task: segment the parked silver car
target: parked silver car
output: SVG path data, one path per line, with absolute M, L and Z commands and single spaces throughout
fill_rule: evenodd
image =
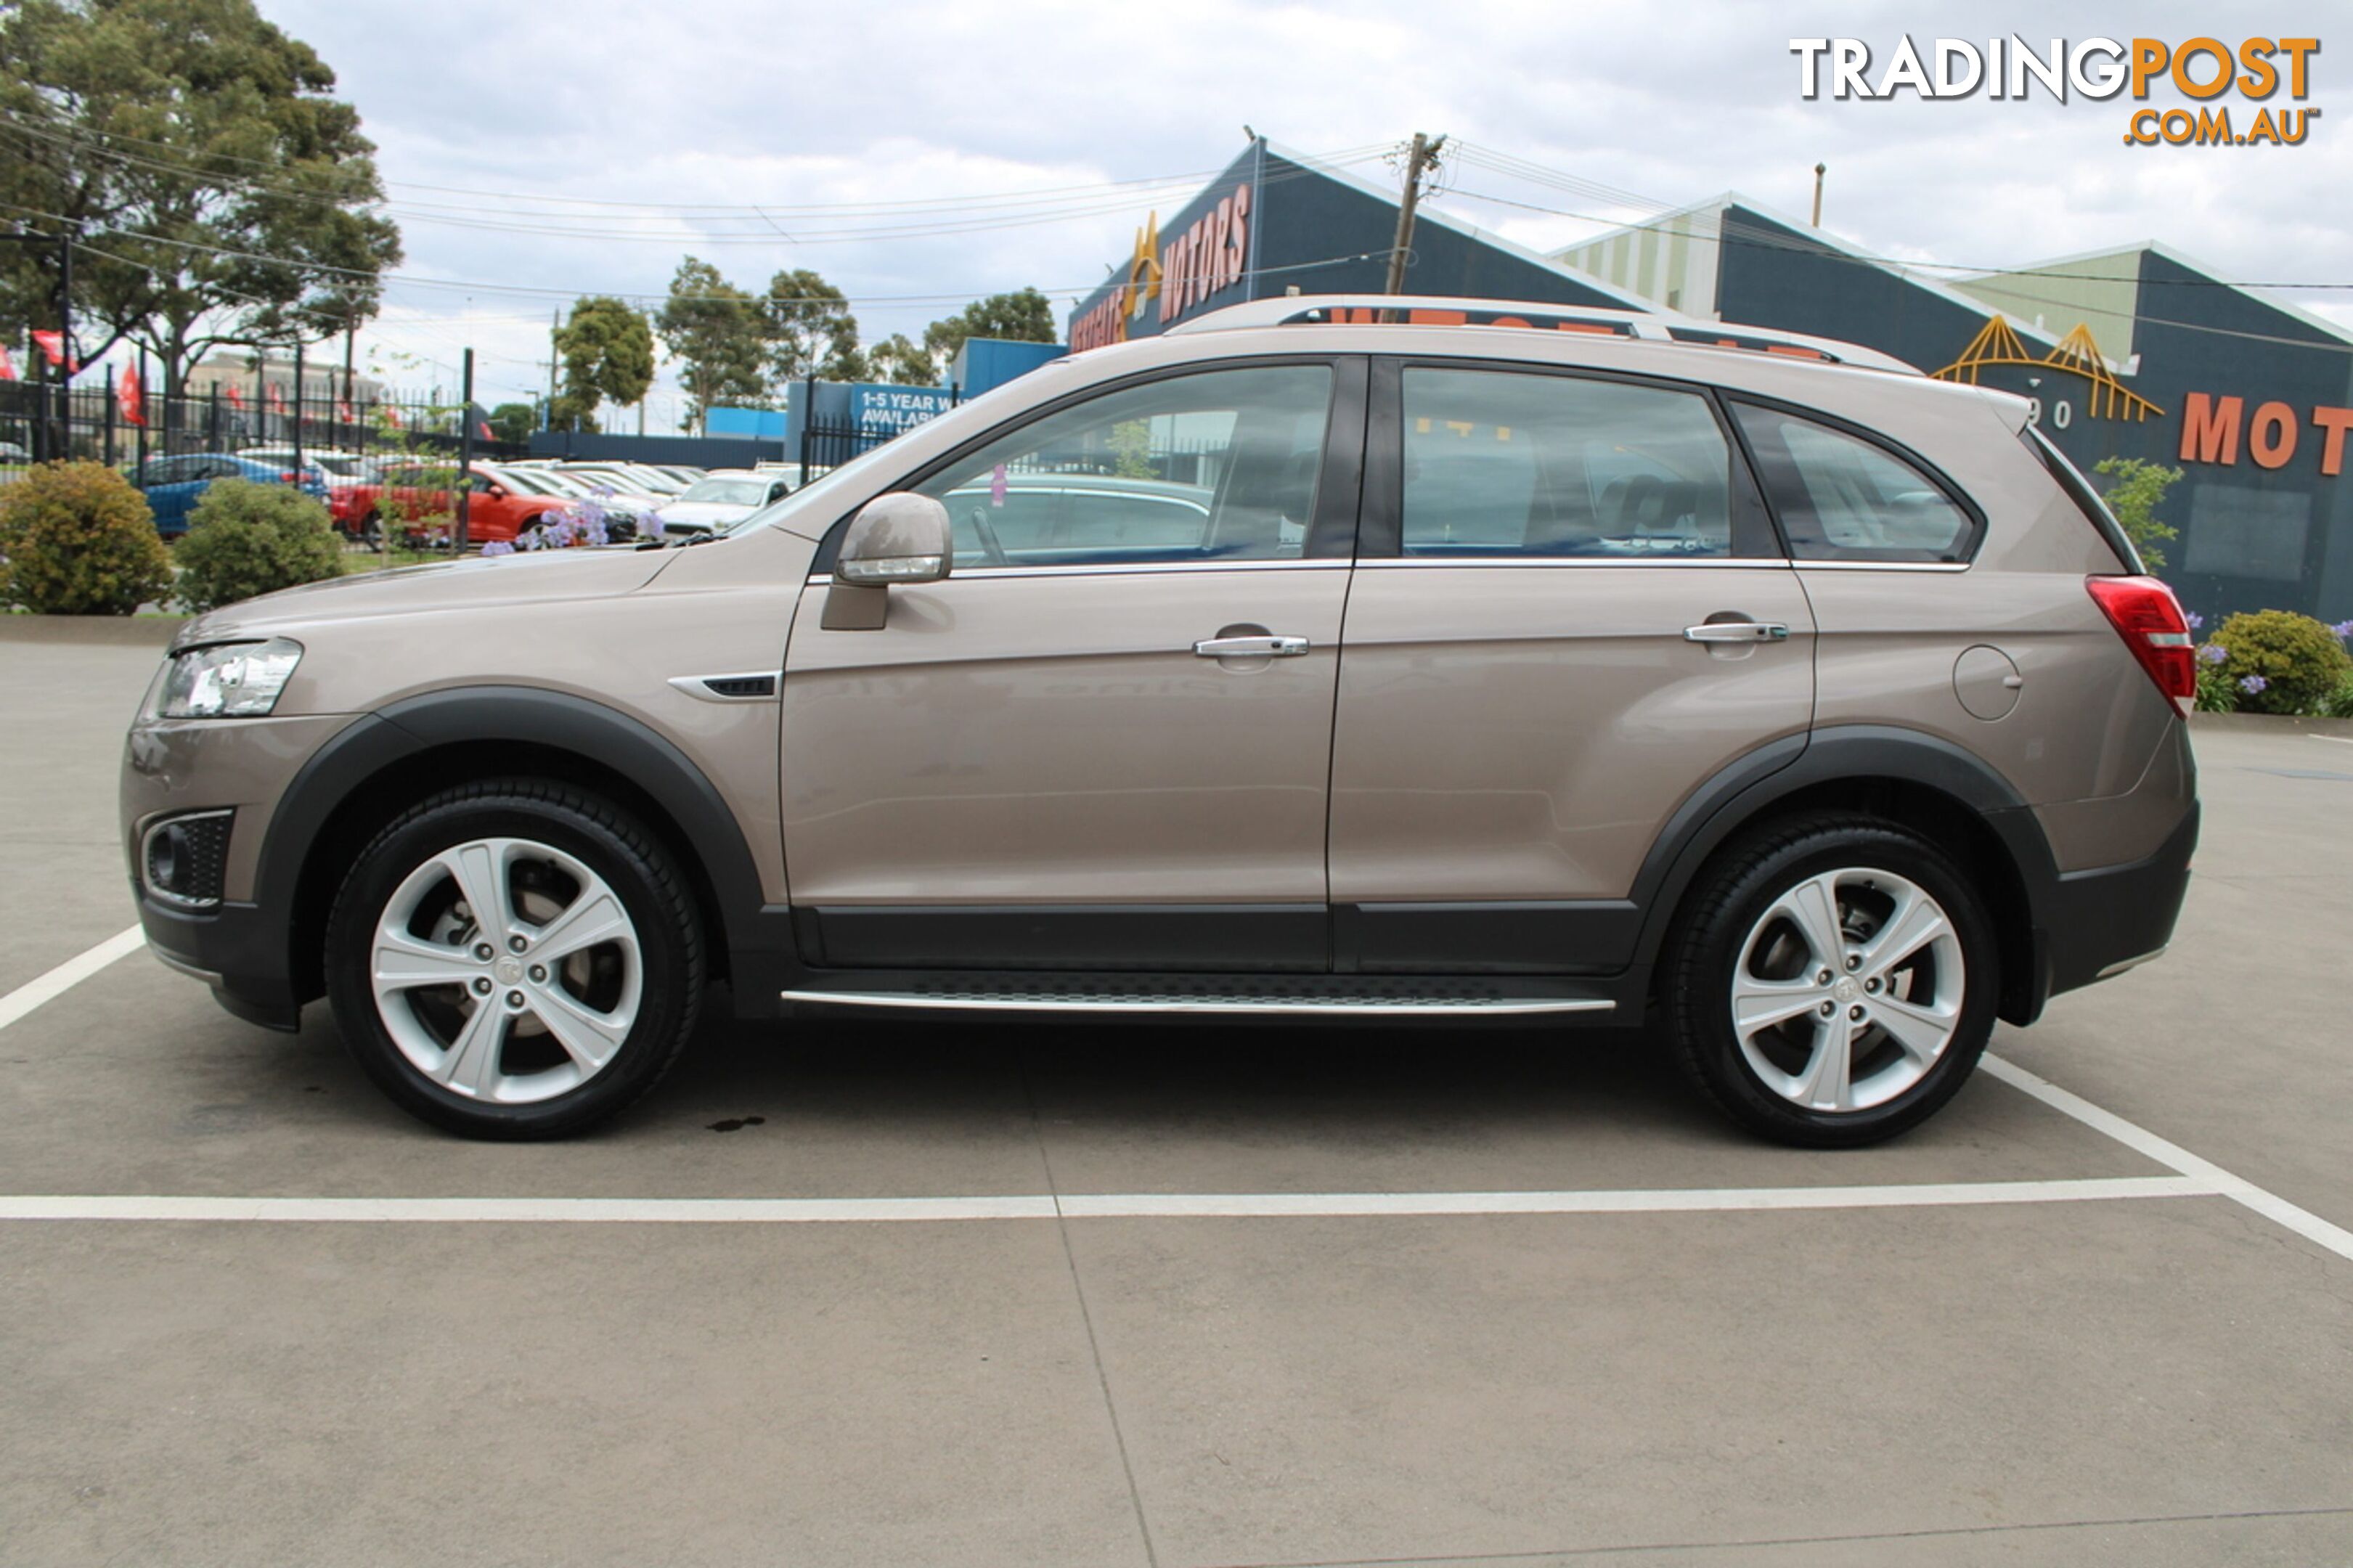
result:
M 1729 351 L 1630 315 L 1465 301 L 1463 326 L 1381 324 L 1377 301 L 1278 298 L 1053 363 L 892 441 L 693 546 L 473 561 L 299 589 L 214 611 L 180 633 L 129 736 L 121 823 L 149 942 L 243 1017 L 286 1029 L 322 994 L 357 1059 L 397 1102 L 438 1125 L 484 1137 L 549 1136 L 589 1126 L 648 1090 L 686 1044 L 713 978 L 744 1017 L 831 1011 L 1147 1014 L 1655 1026 L 1663 1047 L 1710 1099 L 1753 1130 L 1801 1144 L 1861 1144 L 1918 1124 L 1960 1088 L 1999 1018 L 2031 1024 L 2049 999 L 2160 953 L 2183 899 L 2199 816 L 2184 718 L 2195 684 L 2184 616 L 2018 398 L 1927 379 L 1867 350 L 1740 329 Z

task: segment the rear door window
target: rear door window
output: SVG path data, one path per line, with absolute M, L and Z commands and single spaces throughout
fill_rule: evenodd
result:
M 1535 557 L 1636 560 L 1725 557 L 1769 550 L 1762 527 L 1743 530 L 1742 548 L 1735 548 L 1735 517 L 1756 510 L 1751 491 L 1710 402 L 1699 394 L 1643 384 L 1531 373 L 1409 367 L 1402 374 L 1401 549 L 1408 557 Z
M 1976 546 L 1978 521 L 1939 482 L 1897 453 L 1858 435 L 1777 409 L 1736 402 L 1736 418 L 1757 458 L 1761 480 L 1797 560 L 1898 563 L 1952 563 L 1965 561 Z

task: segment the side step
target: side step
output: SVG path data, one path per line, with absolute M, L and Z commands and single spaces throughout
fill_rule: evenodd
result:
M 997 979 L 973 975 L 888 976 L 869 974 L 783 990 L 784 1003 L 810 1007 L 1013 1013 L 1104 1013 L 1378 1018 L 1461 1018 L 1611 1013 L 1618 1003 L 1593 985 L 1357 976 L 1253 976 L 1082 974 Z

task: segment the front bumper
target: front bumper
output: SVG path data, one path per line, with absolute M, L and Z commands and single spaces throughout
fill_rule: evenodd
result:
M 134 881 L 133 894 L 148 944 L 167 966 L 209 984 L 219 1004 L 237 1018 L 290 1033 L 299 1026 L 300 1009 L 290 974 L 283 921 L 269 921 L 258 905 L 226 901 L 215 909 L 199 912 L 168 909 L 144 894 Z

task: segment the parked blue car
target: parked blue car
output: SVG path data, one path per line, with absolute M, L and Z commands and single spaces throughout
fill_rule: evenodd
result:
M 160 534 L 169 537 L 184 533 L 189 525 L 189 513 L 212 482 L 220 479 L 239 479 L 259 483 L 287 483 L 294 472 L 281 466 L 222 453 L 200 453 L 151 458 L 139 471 L 133 482 L 146 497 Z M 324 503 L 328 496 L 323 473 L 315 464 L 305 463 L 297 486 L 305 494 Z

